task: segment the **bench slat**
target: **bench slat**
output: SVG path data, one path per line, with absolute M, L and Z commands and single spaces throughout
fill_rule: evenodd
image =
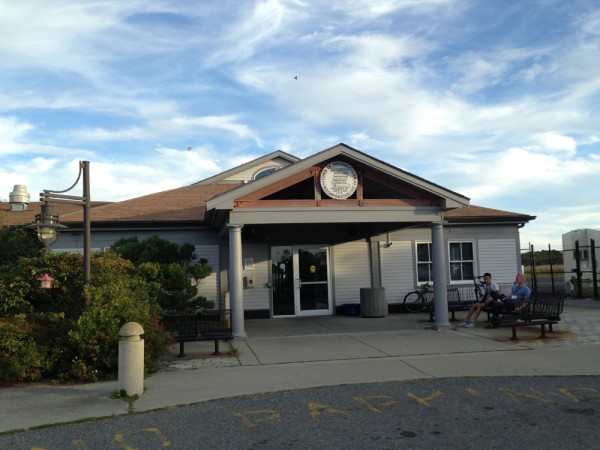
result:
M 222 310 L 202 310 L 198 312 L 192 311 L 166 311 L 164 318 L 164 324 L 166 329 L 174 334 L 175 340 L 180 343 L 180 351 L 179 356 L 184 356 L 184 343 L 194 341 L 215 340 L 215 350 L 214 354 L 219 354 L 219 340 L 228 340 L 233 339 L 231 315 L 231 309 L 224 309 Z
M 512 340 L 517 340 L 516 328 L 520 326 L 529 326 L 533 325 L 540 326 L 542 339 L 546 337 L 546 325 L 548 325 L 550 333 L 552 330 L 552 325 L 557 324 L 561 319 L 560 315 L 563 313 L 565 297 L 543 294 L 530 299 L 529 303 L 525 309 L 519 312 L 511 311 L 505 311 L 500 318 L 498 325 L 500 327 L 510 327 L 512 330 Z

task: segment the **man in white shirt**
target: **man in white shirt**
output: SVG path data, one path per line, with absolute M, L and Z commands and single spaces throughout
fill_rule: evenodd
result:
M 493 302 L 502 298 L 498 284 L 493 281 L 491 273 L 485 273 L 483 277 L 483 291 L 481 295 L 481 300 L 478 300 L 472 304 L 469 310 L 465 321 L 459 324 L 459 326 L 470 328 L 473 328 L 482 310 L 490 306 Z

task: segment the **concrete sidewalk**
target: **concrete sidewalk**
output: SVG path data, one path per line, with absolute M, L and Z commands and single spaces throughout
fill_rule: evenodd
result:
M 165 357 L 165 369 L 145 379 L 145 393 L 131 405 L 124 401 L 110 398 L 118 389 L 118 381 L 71 386 L 35 385 L 0 389 L 0 432 L 86 419 L 146 411 L 234 396 L 333 385 L 447 377 L 560 375 L 600 375 L 600 302 L 591 300 L 569 300 L 561 322 L 547 340 L 539 340 L 539 327 L 523 327 L 518 330 L 519 341 L 510 341 L 511 329 L 483 329 L 483 320 L 473 329 L 456 328 L 450 331 L 432 331 L 425 314 L 408 315 L 398 314 L 376 319 L 336 316 L 290 319 L 246 321 L 247 341 L 236 340 L 231 343 L 238 351 L 237 357 L 227 355 L 228 344 L 221 344 L 223 356 L 213 357 L 213 342 L 186 343 L 186 358 L 177 358 L 178 345 L 173 346 Z

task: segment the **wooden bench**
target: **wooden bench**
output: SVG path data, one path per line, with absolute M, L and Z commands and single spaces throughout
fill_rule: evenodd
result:
M 539 325 L 541 328 L 541 334 L 540 338 L 546 338 L 546 325 L 548 325 L 548 331 L 553 332 L 552 327 L 560 321 L 564 306 L 565 297 L 548 294 L 540 294 L 530 299 L 529 304 L 522 311 L 502 311 L 497 326 L 500 327 L 512 327 L 512 340 L 517 340 L 517 335 L 516 331 L 517 327 L 524 326 Z
M 185 356 L 184 347 L 185 342 L 214 340 L 215 344 L 215 355 L 220 354 L 219 345 L 219 340 L 229 340 L 233 339 L 231 316 L 231 309 L 225 309 L 221 310 L 181 311 L 166 311 L 164 318 L 164 323 L 167 330 L 174 333 L 176 342 L 179 342 L 180 348 L 179 357 Z
M 451 288 L 447 288 L 448 310 L 451 314 L 452 320 L 454 321 L 456 312 L 464 311 L 468 311 L 471 305 L 472 301 L 470 300 L 466 300 L 461 297 L 460 291 L 458 287 Z M 435 305 L 433 300 L 428 303 L 427 313 L 428 311 L 430 316 L 430 321 L 434 322 L 435 312 Z

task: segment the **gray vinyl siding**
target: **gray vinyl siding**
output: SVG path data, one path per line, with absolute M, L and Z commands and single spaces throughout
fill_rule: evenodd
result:
M 93 250 L 103 250 L 109 248 L 118 240 L 122 238 L 128 238 L 136 236 L 141 241 L 154 235 L 160 236 L 161 238 L 180 245 L 187 243 L 194 245 L 204 245 L 213 244 L 218 241 L 218 237 L 217 232 L 213 230 L 191 229 L 180 229 L 176 230 L 162 229 L 150 229 L 102 230 L 95 230 L 92 228 L 90 245 Z M 83 234 L 81 230 L 75 229 L 67 229 L 59 234 L 58 240 L 52 247 L 53 250 L 64 251 L 73 249 L 83 251 Z
M 521 271 L 517 259 L 517 242 L 513 239 L 479 239 L 477 243 L 480 270 L 483 272 L 490 272 L 495 282 L 503 284 L 507 284 L 513 282 L 517 273 Z
M 191 262 L 196 263 L 200 259 L 206 259 L 209 265 L 213 268 L 213 272 L 207 277 L 201 280 L 198 286 L 198 295 L 206 297 L 209 300 L 215 302 L 215 307 L 220 307 L 219 284 L 218 270 L 219 268 L 219 245 L 195 245 L 195 253 L 196 259 Z
M 372 287 L 369 253 L 369 248 L 367 242 L 363 241 L 355 241 L 347 243 L 333 246 L 331 250 L 333 273 L 334 293 L 335 305 L 341 305 L 347 303 L 360 303 L 360 288 Z
M 474 273 L 479 276 L 485 272 L 492 273 L 495 281 L 502 285 L 503 289 L 512 285 L 516 274 L 520 269 L 518 229 L 516 226 L 444 226 L 444 247 L 447 259 L 449 242 L 470 242 L 474 243 L 475 259 Z M 424 227 L 398 231 L 390 234 L 391 246 L 386 249 L 382 244 L 387 241 L 385 234 L 377 238 L 381 240 L 380 254 L 382 277 L 382 284 L 386 289 L 386 297 L 389 303 L 401 302 L 406 293 L 416 288 L 415 242 L 431 242 L 431 227 Z M 445 269 L 449 280 L 449 265 Z
M 243 290 L 244 306 L 244 310 L 270 310 L 270 289 L 268 286 L 270 266 L 270 261 L 268 255 L 268 246 L 265 244 L 244 244 L 243 249 L 242 261 L 246 261 L 249 257 L 253 259 L 253 267 L 243 265 L 243 277 L 254 279 L 254 287 L 249 288 L 245 281 Z
M 415 270 L 412 241 L 391 241 L 392 246 L 386 247 L 381 246 L 380 251 L 380 257 L 382 269 L 382 286 L 385 287 L 386 297 L 388 304 L 393 304 L 402 303 L 404 296 L 409 292 L 415 289 L 414 281 L 415 277 L 414 272 Z

